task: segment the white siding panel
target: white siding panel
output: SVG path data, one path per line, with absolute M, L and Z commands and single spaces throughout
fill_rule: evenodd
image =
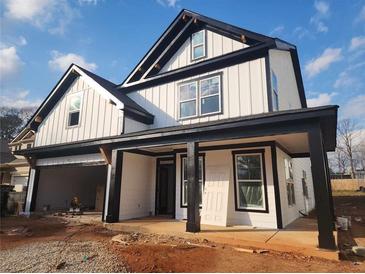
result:
M 273 70 L 277 77 L 278 82 L 279 98 L 279 110 L 296 109 L 301 108 L 300 98 L 299 95 L 291 57 L 289 52 L 276 50 L 269 50 L 269 56 L 271 69 Z
M 52 111 L 44 119 L 38 129 L 36 136 L 35 146 L 41 146 L 64 143 L 71 142 L 93 138 L 106 136 L 117 135 L 121 133 L 123 118 L 122 110 L 117 109 L 114 105 L 110 104 L 108 98 L 106 98 L 93 88 L 91 88 L 80 76 L 73 83 L 65 94 L 54 107 Z M 82 101 L 80 117 L 80 125 L 73 127 L 67 127 L 68 103 L 67 99 L 69 95 L 78 92 L 83 92 L 83 96 Z
M 129 93 L 128 95 L 135 101 L 155 116 L 155 120 L 151 128 L 155 128 L 171 126 L 182 124 L 183 125 L 243 116 L 260 113 L 268 111 L 267 102 L 267 95 L 265 65 L 265 60 L 262 58 L 256 60 L 243 63 L 218 70 L 173 82 L 168 83 L 150 88 Z M 179 108 L 178 97 L 179 99 L 178 86 L 183 82 L 198 79 L 217 73 L 222 74 L 222 114 L 180 120 L 179 115 Z
M 273 181 L 271 155 L 270 148 L 265 148 L 265 161 L 266 175 L 268 199 L 268 203 L 269 213 L 265 213 L 245 212 L 235 211 L 234 200 L 234 181 L 232 153 L 231 150 L 209 151 L 205 153 L 205 166 L 206 178 L 211 166 L 212 167 L 217 166 L 226 168 L 229 172 L 229 193 L 227 215 L 227 225 L 247 225 L 266 228 L 276 228 L 277 226 L 275 203 L 275 198 Z M 176 175 L 176 219 L 187 219 L 187 209 L 181 207 L 181 156 L 177 154 Z
M 123 159 L 122 182 L 122 188 L 120 200 L 120 214 L 119 219 L 122 220 L 141 217 L 149 216 L 154 213 L 155 203 L 154 201 L 155 197 L 155 159 L 152 157 L 128 153 L 124 153 Z
M 211 58 L 225 54 L 247 47 L 247 45 L 240 42 L 227 37 L 216 33 L 206 29 L 206 57 L 202 59 L 195 61 L 191 59 L 191 55 L 190 36 L 171 58 L 162 68 L 160 72 L 161 73 L 176 69 L 195 63 Z

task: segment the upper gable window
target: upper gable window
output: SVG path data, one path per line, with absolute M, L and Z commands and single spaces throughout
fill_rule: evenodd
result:
M 278 87 L 278 82 L 277 77 L 273 71 L 272 72 L 272 103 L 273 111 L 278 111 L 279 109 L 279 97 L 278 92 L 279 94 Z
M 191 55 L 192 60 L 196 60 L 205 57 L 206 53 L 205 38 L 205 31 L 203 30 L 197 32 L 192 34 L 191 43 Z
M 221 112 L 221 78 L 220 74 L 215 76 L 211 77 L 193 81 L 188 83 L 181 84 L 179 87 L 180 96 L 179 102 L 180 118 L 182 119 L 195 117 L 199 115 L 201 116 L 213 114 Z
M 68 108 L 68 119 L 67 126 L 69 126 L 70 127 L 79 125 L 80 117 L 81 105 L 82 97 L 82 93 L 79 92 L 79 93 L 74 94 L 69 97 Z

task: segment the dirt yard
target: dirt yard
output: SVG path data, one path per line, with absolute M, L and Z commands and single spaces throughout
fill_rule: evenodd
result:
M 339 262 L 309 257 L 298 254 L 269 251 L 261 253 L 252 253 L 248 250 L 238 249 L 232 246 L 218 244 L 204 240 L 189 240 L 177 237 L 148 234 L 132 233 L 117 234 L 106 229 L 100 225 L 89 225 L 81 224 L 72 217 L 33 217 L 29 219 L 22 217 L 9 217 L 1 219 L 0 245 L 0 272 L 7 272 L 365 272 L 365 262 L 358 257 L 346 256 L 347 260 Z M 336 211 L 338 215 L 352 215 L 356 217 L 363 216 L 361 222 L 353 223 L 353 230 L 340 233 L 340 244 L 342 248 L 347 249 L 354 244 L 354 239 L 364 239 L 365 197 L 356 198 L 339 196 L 335 197 Z

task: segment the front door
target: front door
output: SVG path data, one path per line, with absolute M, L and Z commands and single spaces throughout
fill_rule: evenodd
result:
M 156 164 L 158 165 L 157 169 L 156 202 L 156 215 L 173 215 L 174 211 L 174 205 L 175 201 L 174 196 L 175 191 L 174 176 L 174 160 L 161 160 Z
M 204 189 L 203 200 L 201 215 L 201 223 L 204 224 L 226 226 L 227 222 L 228 199 L 229 187 L 229 169 L 225 167 L 215 166 L 211 166 L 206 168 L 206 176 Z

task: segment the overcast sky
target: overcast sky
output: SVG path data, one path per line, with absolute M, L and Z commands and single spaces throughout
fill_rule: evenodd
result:
M 341 1 L 314 1 L 310 0 L 264 1 L 160 0 L 118 0 L 1 0 L 1 33 L 0 56 L 1 88 L 0 105 L 21 107 L 39 105 L 55 85 L 70 63 L 74 62 L 116 83 L 121 83 L 126 76 L 176 16 L 182 7 L 253 31 L 280 38 L 297 45 L 299 54 L 308 104 L 312 106 L 331 104 L 340 104 L 340 118 L 348 117 L 355 118 L 365 129 L 365 0 Z

